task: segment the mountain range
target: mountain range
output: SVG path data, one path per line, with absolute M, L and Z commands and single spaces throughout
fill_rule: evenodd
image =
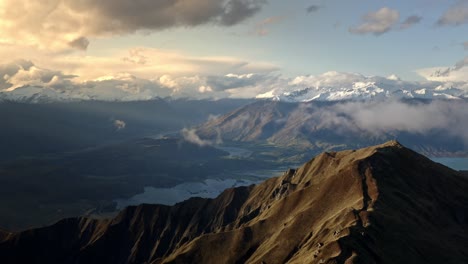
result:
M 153 205 L 148 204 L 128 207 L 113 219 L 68 218 L 49 226 L 16 233 L 0 231 L 0 259 L 2 263 L 269 263 L 465 263 L 468 259 L 468 194 L 468 178 L 460 173 L 434 162 L 394 141 L 363 149 L 322 153 L 300 167 L 286 171 L 282 176 L 270 179 L 257 185 L 227 189 L 215 199 L 192 198 L 173 206 Z
M 257 92 L 250 93 L 248 98 L 264 99 L 287 102 L 329 101 L 382 99 L 455 99 L 468 98 L 468 91 L 466 87 L 466 83 L 426 81 L 418 82 L 404 81 L 394 75 L 388 77 L 372 76 L 365 76 L 360 74 L 331 71 L 317 76 L 300 76 L 293 79 L 277 79 L 278 83 L 261 83 L 262 76 L 252 75 L 252 83 L 234 75 L 225 76 L 227 84 L 217 80 L 211 84 L 210 89 L 221 90 L 225 87 L 235 85 L 231 88 L 258 86 Z M 170 87 L 162 88 L 152 81 L 140 79 L 130 74 L 122 74 L 113 78 L 78 84 L 55 82 L 52 76 L 43 77 L 49 83 L 43 84 L 33 82 L 12 88 L 0 89 L 0 101 L 7 101 L 37 103 L 88 101 L 144 101 L 153 100 L 163 97 L 178 99 L 182 97 L 199 98 L 224 98 L 228 95 L 194 93 L 170 94 Z M 26 65 L 14 65 L 18 69 Z M 253 82 L 257 78 L 259 83 Z M 10 84 L 4 87 L 13 86 Z
M 303 77 L 294 79 L 288 86 L 276 88 L 256 96 L 257 99 L 267 99 L 276 101 L 291 102 L 330 101 L 355 100 L 364 100 L 405 99 L 455 99 L 468 98 L 468 93 L 463 84 L 457 87 L 457 84 L 446 83 L 428 82 L 424 83 L 403 81 L 398 77 L 394 75 L 385 78 L 377 76 L 371 76 L 369 77 L 358 74 L 349 74 L 330 71 L 318 77 L 312 76 L 308 78 Z

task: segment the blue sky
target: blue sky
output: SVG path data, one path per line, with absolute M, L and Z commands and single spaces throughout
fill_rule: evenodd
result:
M 161 49 L 171 49 L 180 50 L 196 56 L 232 56 L 246 58 L 250 60 L 271 62 L 281 68 L 281 73 L 288 75 L 318 74 L 332 70 L 386 76 L 394 73 L 406 79 L 421 79 L 414 71 L 421 68 L 447 66 L 451 65 L 465 56 L 466 52 L 461 44 L 468 40 L 468 25 L 437 27 L 436 22 L 450 6 L 454 5 L 458 1 L 433 1 L 429 0 L 397 1 L 342 1 L 332 0 L 330 1 L 269 1 L 259 13 L 238 25 L 229 28 L 209 25 L 185 28 L 174 28 L 152 33 L 148 35 L 136 34 L 115 39 L 111 38 L 93 40 L 87 52 L 98 55 L 111 47 L 128 48 L 136 45 Z M 372 34 L 358 35 L 349 32 L 349 28 L 359 24 L 363 15 L 377 10 L 383 7 L 394 9 L 400 12 L 400 21 L 414 14 L 422 18 L 420 22 L 405 30 L 395 29 L 378 36 Z M 263 27 L 269 32 L 262 36 L 257 35 L 258 25 L 262 21 L 272 17 L 278 19 L 274 22 Z M 305 9 L 313 5 L 321 6 L 317 11 L 309 13 Z
M 443 81 L 468 82 L 466 71 L 468 63 L 468 0 L 412 0 L 408 1 L 362 0 L 339 1 L 335 0 L 286 1 L 274 0 L 185 0 L 163 1 L 126 0 L 80 1 L 56 0 L 0 0 L 0 51 L 0 64 L 6 65 L 12 61 L 24 60 L 33 62 L 35 73 L 26 68 L 19 76 L 8 75 L 6 87 L 11 90 L 25 85 L 40 84 L 39 75 L 55 75 L 62 85 L 95 81 L 135 78 L 154 81 L 175 90 L 183 89 L 182 84 L 173 82 L 178 77 L 186 87 L 197 78 L 232 75 L 259 74 L 292 79 L 298 76 L 319 75 L 331 71 L 384 77 L 394 74 L 407 81 Z M 433 75 L 438 70 L 444 74 Z M 199 84 L 196 89 L 205 90 Z

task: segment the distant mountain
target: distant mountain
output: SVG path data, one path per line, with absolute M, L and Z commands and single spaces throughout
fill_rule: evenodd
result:
M 407 145 L 425 154 L 435 156 L 460 155 L 466 155 L 467 151 L 468 136 L 465 132 L 468 127 L 468 101 L 463 99 L 455 101 L 413 99 L 401 101 L 388 100 L 363 102 L 345 101 L 329 102 L 313 101 L 305 103 L 290 103 L 278 101 L 262 100 L 239 108 L 229 113 L 209 121 L 197 127 L 197 134 L 202 138 L 211 139 L 218 138 L 228 141 L 265 143 L 317 152 L 328 150 L 337 150 L 349 148 L 357 148 L 378 143 L 386 140 L 397 139 Z
M 393 141 L 378 146 L 361 149 L 321 154 L 296 170 L 290 170 L 280 177 L 270 179 L 256 186 L 242 187 L 227 190 L 215 199 L 193 198 L 173 206 L 151 205 L 142 205 L 125 209 L 116 218 L 105 220 L 96 220 L 85 218 L 72 218 L 63 220 L 51 226 L 17 233 L 0 232 L 0 259 L 2 263 L 256 263 L 465 263 L 468 258 L 468 194 L 468 179 L 457 172 L 433 162 Z
M 392 76 L 385 78 L 374 76 L 368 77 L 357 74 L 349 74 L 334 72 L 328 72 L 315 79 L 309 80 L 295 80 L 290 85 L 279 88 L 275 88 L 265 93 L 260 94 L 255 97 L 258 99 L 268 99 L 276 101 L 290 102 L 329 101 L 354 100 L 363 100 L 376 99 L 380 100 L 387 99 L 412 99 L 416 98 L 423 99 L 455 99 L 468 98 L 468 91 L 451 85 L 432 83 L 422 83 L 402 81 L 396 76 Z

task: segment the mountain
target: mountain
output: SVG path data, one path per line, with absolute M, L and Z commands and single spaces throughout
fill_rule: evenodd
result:
M 113 219 L 69 218 L 47 227 L 16 233 L 0 232 L 0 259 L 2 263 L 282 263 L 466 263 L 468 259 L 468 193 L 468 179 L 457 172 L 434 162 L 394 141 L 380 145 L 361 149 L 320 154 L 296 170 L 290 169 L 280 177 L 270 179 L 258 185 L 228 189 L 215 199 L 193 198 L 173 206 L 143 205 L 127 208 Z
M 313 101 L 304 103 L 292 103 L 277 101 L 261 100 L 241 107 L 217 118 L 212 119 L 196 128 L 196 132 L 201 138 L 208 139 L 220 138 L 225 141 L 264 143 L 285 147 L 291 147 L 295 150 L 300 149 L 317 153 L 322 151 L 361 147 L 388 140 L 397 139 L 412 148 L 427 155 L 435 156 L 466 155 L 468 144 L 468 138 L 465 132 L 468 128 L 468 100 L 430 100 L 412 99 L 401 101 L 386 100 L 377 102 L 360 102 L 350 101 L 328 102 Z
M 359 74 L 343 73 L 332 71 L 318 76 L 298 77 L 286 86 L 279 88 L 275 88 L 265 93 L 259 94 L 255 97 L 258 99 L 268 99 L 276 101 L 293 102 L 327 101 L 384 99 L 411 99 L 415 98 L 424 99 L 455 99 L 468 98 L 468 92 L 463 87 L 459 88 L 453 86 L 449 84 L 444 84 L 435 82 L 431 83 L 423 83 L 403 81 L 394 75 L 385 78 L 377 76 L 364 76 Z

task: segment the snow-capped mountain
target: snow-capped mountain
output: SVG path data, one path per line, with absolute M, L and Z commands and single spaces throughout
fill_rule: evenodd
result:
M 289 83 L 287 87 L 276 88 L 256 96 L 257 99 L 269 99 L 277 101 L 294 102 L 323 101 L 358 100 L 394 98 L 398 99 L 409 98 L 438 99 L 451 99 L 468 98 L 468 92 L 464 89 L 455 88 L 452 83 L 446 83 L 428 82 L 424 83 L 418 82 L 408 82 L 400 80 L 397 76 L 393 75 L 386 78 L 380 77 L 368 77 L 358 74 L 331 72 L 318 76 L 312 76 L 298 77 Z
M 250 98 L 265 99 L 288 102 L 326 101 L 384 99 L 390 98 L 401 99 L 405 98 L 410 99 L 414 98 L 431 99 L 451 99 L 468 98 L 468 83 L 426 81 L 422 82 L 414 82 L 404 81 L 394 75 L 388 77 L 368 76 L 352 73 L 328 72 L 321 75 L 311 76 L 299 76 L 295 78 L 275 78 L 259 77 L 226 86 L 223 82 L 211 82 L 210 87 L 211 91 L 217 91 L 227 87 L 245 87 L 241 89 L 257 89 L 257 92 L 249 93 Z M 15 101 L 33 103 L 42 103 L 46 102 L 94 100 L 103 101 L 142 101 L 165 97 L 213 98 L 200 92 L 184 92 L 187 86 L 194 85 L 186 83 L 176 90 L 167 87 L 165 82 L 141 79 L 129 74 L 118 75 L 87 82 L 79 83 L 63 80 L 56 76 L 46 83 L 27 81 L 4 83 L 4 88 L 0 90 L 0 101 Z

